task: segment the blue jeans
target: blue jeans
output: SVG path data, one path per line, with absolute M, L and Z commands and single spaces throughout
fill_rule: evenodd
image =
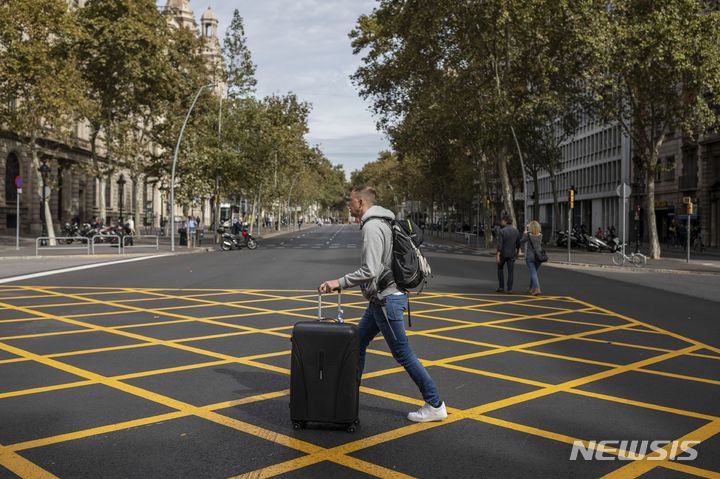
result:
M 360 337 L 360 368 L 361 374 L 364 368 L 367 347 L 380 331 L 383 335 L 395 360 L 406 370 L 419 389 L 425 401 L 434 406 L 439 404 L 441 400 L 435 384 L 426 369 L 419 361 L 411 348 L 405 332 L 404 323 L 404 312 L 407 307 L 407 295 L 390 295 L 385 298 L 385 309 L 388 313 L 386 318 L 382 306 L 373 303 L 369 304 L 359 323 Z
M 530 289 L 539 289 L 540 287 L 539 282 L 538 271 L 541 265 L 541 264 L 534 261 L 526 261 L 530 274 Z

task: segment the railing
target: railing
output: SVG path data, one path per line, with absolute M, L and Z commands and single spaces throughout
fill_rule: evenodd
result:
M 35 256 L 39 256 L 40 249 L 47 250 L 74 250 L 81 249 L 86 250 L 86 254 L 90 254 L 91 247 L 91 243 L 87 237 L 59 237 L 40 237 L 36 238 Z M 56 245 L 52 246 L 48 244 L 40 245 L 41 241 L 48 243 L 52 240 L 56 241 Z M 76 241 L 81 242 L 85 242 L 85 246 L 71 246 Z M 66 240 L 72 240 L 69 244 Z
M 92 237 L 91 244 L 90 254 L 95 254 L 96 245 L 98 245 L 97 240 L 110 240 L 109 244 L 104 242 L 99 244 L 108 247 L 117 247 L 117 253 L 120 254 L 122 253 L 121 239 L 119 235 L 111 234 L 104 234 L 102 235 L 96 235 Z M 117 240 L 114 244 L 110 238 L 114 238 Z
M 103 234 L 101 235 L 96 235 L 90 238 L 82 236 L 64 237 L 40 237 L 36 238 L 35 256 L 39 256 L 40 250 L 84 250 L 84 254 L 91 255 L 96 254 L 96 248 L 99 247 L 117 248 L 117 254 L 125 254 L 127 249 L 131 249 L 153 248 L 159 252 L 159 236 L 155 235 L 138 235 L 132 236 L 128 235 L 122 236 L 114 234 Z M 136 244 L 137 240 L 142 240 L 153 239 L 153 242 Z M 74 242 L 84 243 L 84 246 L 72 246 Z M 55 240 L 56 245 L 50 246 L 48 244 L 51 240 Z M 131 240 L 133 244 L 128 244 Z
M 127 235 L 123 236 L 121 241 L 123 254 L 126 253 L 126 249 L 154 248 L 159 251 L 159 235 Z M 144 239 L 154 238 L 154 244 L 136 244 L 138 239 Z M 133 244 L 128 244 L 129 241 Z

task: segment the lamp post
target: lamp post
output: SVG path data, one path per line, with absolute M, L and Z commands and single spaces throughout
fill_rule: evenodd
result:
M 38 170 L 40 172 L 42 180 L 42 201 L 40 213 L 41 219 L 41 237 L 47 237 L 48 233 L 47 229 L 46 214 L 45 206 L 46 204 L 46 191 L 47 177 L 50 171 L 50 169 L 45 158 L 41 159 L 41 164 Z M 47 240 L 43 239 L 41 242 L 42 245 L 47 245 Z
M 216 84 L 208 84 L 199 88 L 188 111 L 178 137 L 174 153 L 172 166 L 170 190 L 170 198 L 171 234 L 171 251 L 175 252 L 175 241 L 174 202 L 175 173 L 178 154 L 182 137 L 191 113 L 200 95 L 205 88 L 214 88 Z
M 635 176 L 632 186 L 636 194 L 636 200 L 634 220 L 635 220 L 635 234 L 636 238 L 635 249 L 635 253 L 639 253 L 639 247 L 641 231 L 640 230 L 640 222 L 641 200 L 641 195 L 643 191 L 643 184 L 641 176 Z
M 124 187 L 127 181 L 124 179 L 124 175 L 121 174 L 117 180 L 118 190 L 118 196 L 119 216 L 120 226 L 124 225 L 123 217 L 124 197 Z

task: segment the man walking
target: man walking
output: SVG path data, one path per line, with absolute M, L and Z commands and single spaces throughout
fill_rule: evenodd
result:
M 372 187 L 355 187 L 350 194 L 349 209 L 352 216 L 360 220 L 362 241 L 361 268 L 340 278 L 326 281 L 319 286 L 318 290 L 321 294 L 360 285 L 363 295 L 370 302 L 359 323 L 360 337 L 360 372 L 364 369 L 366 350 L 369 344 L 378 333 L 382 333 L 396 361 L 402 365 L 420 390 L 426 404 L 418 410 L 408 414 L 408 419 L 415 422 L 441 421 L 447 417 L 446 406 L 440 397 L 434 382 L 425 368 L 413 353 L 405 333 L 403 318 L 407 305 L 407 295 L 397 289 L 390 269 L 392 253 L 392 232 L 388 222 L 396 218 L 392 212 L 380 206 L 375 205 L 376 193 Z
M 500 223 L 501 227 L 497 235 L 497 247 L 496 258 L 499 286 L 496 292 L 501 292 L 512 293 L 514 272 L 514 264 L 519 252 L 520 246 L 520 233 L 512 224 L 511 218 L 507 215 L 503 215 Z M 504 274 L 504 266 L 507 265 L 508 276 L 507 287 L 505 287 Z

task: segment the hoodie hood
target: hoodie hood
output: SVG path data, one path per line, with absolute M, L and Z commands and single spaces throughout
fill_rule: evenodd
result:
M 368 218 L 373 217 L 381 217 L 386 218 L 390 220 L 395 220 L 395 214 L 391 211 L 383 207 L 378 205 L 374 205 L 363 215 L 361 219 L 361 223 L 364 223 Z

